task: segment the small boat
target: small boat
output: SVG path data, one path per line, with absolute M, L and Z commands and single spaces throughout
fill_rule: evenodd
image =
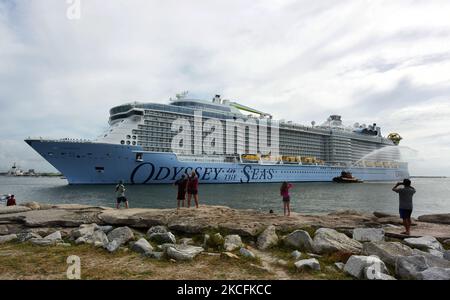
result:
M 340 176 L 333 178 L 333 181 L 337 183 L 361 183 L 364 182 L 360 180 L 352 176 L 352 175 L 350 172 L 342 171 Z

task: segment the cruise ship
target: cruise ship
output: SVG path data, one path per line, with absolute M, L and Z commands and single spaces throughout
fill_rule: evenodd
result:
M 130 184 L 148 184 L 173 183 L 184 174 L 196 172 L 201 183 L 235 183 L 292 182 L 330 182 L 344 171 L 352 173 L 356 178 L 366 181 L 396 181 L 409 177 L 408 164 L 402 161 L 398 146 L 401 138 L 396 132 L 384 137 L 379 126 L 375 124 L 366 125 L 356 123 L 350 126 L 344 125 L 340 115 L 332 115 L 321 124 L 301 125 L 290 121 L 274 120 L 272 115 L 233 101 L 223 99 L 218 94 L 209 101 L 189 98 L 186 93 L 180 93 L 166 104 L 133 102 L 110 108 L 109 125 L 108 130 L 95 140 L 29 138 L 24 141 L 66 177 L 69 184 L 114 184 L 120 181 Z

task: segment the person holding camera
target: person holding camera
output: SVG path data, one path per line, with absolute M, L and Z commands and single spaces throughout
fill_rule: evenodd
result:
M 405 232 L 402 232 L 402 234 L 410 235 L 411 221 L 411 216 L 413 208 L 413 196 L 416 192 L 415 188 L 411 187 L 411 181 L 408 179 L 404 179 L 403 182 L 400 182 L 395 185 L 392 190 L 399 194 L 399 208 L 400 218 L 402 218 L 405 229 Z

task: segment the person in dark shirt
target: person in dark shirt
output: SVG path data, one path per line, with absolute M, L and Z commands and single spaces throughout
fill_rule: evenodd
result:
M 190 208 L 190 204 L 192 196 L 193 196 L 195 203 L 196 208 L 198 208 L 198 184 L 199 180 L 197 175 L 195 171 L 192 171 L 191 176 L 189 176 L 188 187 L 188 194 L 187 207 Z
M 174 183 L 178 188 L 177 199 L 177 209 L 181 208 L 180 207 L 180 202 L 182 202 L 182 207 L 186 206 L 185 205 L 186 192 L 188 180 L 187 181 L 186 175 L 183 174 L 181 178 Z
M 5 205 L 10 206 L 15 206 L 16 204 L 16 200 L 14 195 L 12 195 L 7 198 L 7 204 Z
M 411 216 L 413 209 L 413 196 L 416 192 L 415 188 L 411 187 L 411 182 L 408 178 L 403 180 L 405 181 L 397 183 L 393 188 L 393 191 L 399 194 L 399 212 L 400 216 L 403 220 L 403 223 L 406 231 L 401 233 L 403 234 L 410 235 L 411 221 Z M 403 188 L 399 187 L 403 184 Z

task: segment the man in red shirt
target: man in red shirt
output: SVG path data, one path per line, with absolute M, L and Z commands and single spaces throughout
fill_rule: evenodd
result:
M 14 195 L 11 195 L 11 196 L 7 198 L 7 206 L 15 206 L 16 204 L 16 200 Z
M 198 184 L 199 180 L 197 175 L 195 171 L 192 171 L 192 173 L 188 180 L 188 192 L 187 207 L 190 208 L 190 202 L 193 195 L 196 207 L 197 209 L 198 207 Z

